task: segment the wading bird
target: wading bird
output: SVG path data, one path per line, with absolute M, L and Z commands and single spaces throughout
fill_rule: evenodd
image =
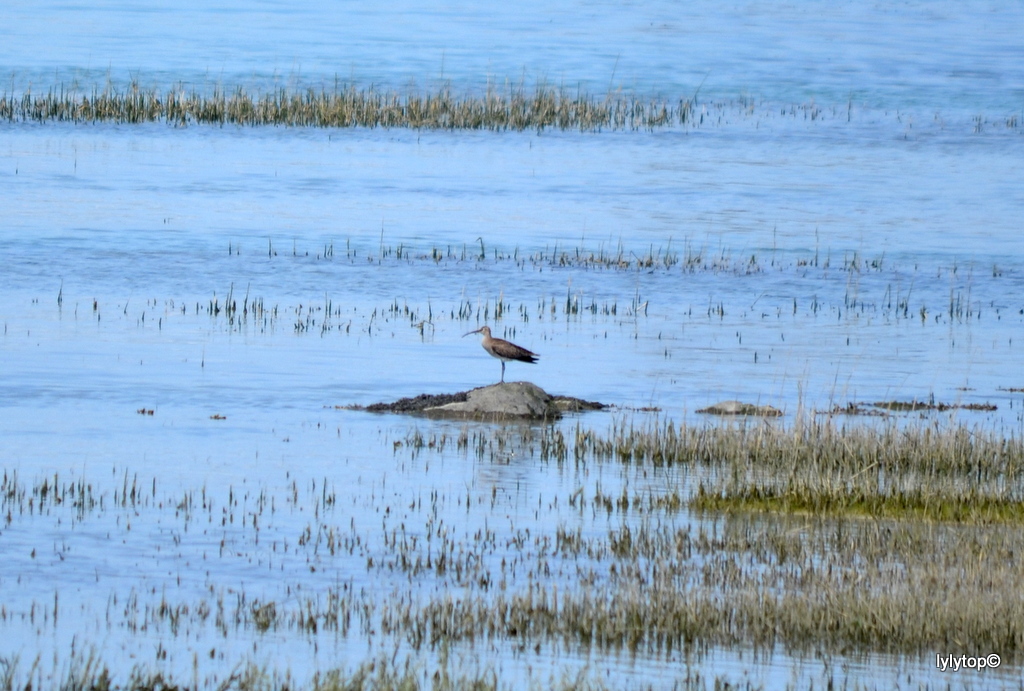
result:
M 531 363 L 536 363 L 539 355 L 508 341 L 492 337 L 490 327 L 484 326 L 476 330 L 466 333 L 463 337 L 479 333 L 483 334 L 481 345 L 491 356 L 500 360 L 502 368 L 501 380 L 502 384 L 504 380 L 505 362 L 516 361 Z

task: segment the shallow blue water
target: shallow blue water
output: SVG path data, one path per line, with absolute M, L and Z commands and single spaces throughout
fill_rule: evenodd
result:
M 730 397 L 776 405 L 788 416 L 837 404 L 894 399 L 996 404 L 997 411 L 948 413 L 955 420 L 1018 434 L 1024 425 L 1019 362 L 1024 339 L 1023 10 L 1019 3 L 669 3 L 399 4 L 386 8 L 308 3 L 131 4 L 5 3 L 0 32 L 0 91 L 104 88 L 104 84 L 261 91 L 335 85 L 428 90 L 449 83 L 458 94 L 521 85 L 696 100 L 698 118 L 689 125 L 652 132 L 504 133 L 208 127 L 0 124 L 0 436 L 0 465 L 30 482 L 52 475 L 87 478 L 110 495 L 126 471 L 157 484 L 162 499 L 205 487 L 220 507 L 235 489 L 282 498 L 328 476 L 340 495 L 338 524 L 354 519 L 372 551 L 383 501 L 403 505 L 430 490 L 449 500 L 447 516 L 466 540 L 483 524 L 545 527 L 535 508 L 594 482 L 527 459 L 499 466 L 451 455 L 424 467 L 392 451 L 413 428 L 454 431 L 443 426 L 339 410 L 333 406 L 471 388 L 497 379 L 500 367 L 462 334 L 489 320 L 504 335 L 543 354 L 537 367 L 509 364 L 509 378 L 628 408 L 656 405 L 670 418 L 704 424 L 696 409 Z M 111 627 L 113 593 L 137 591 L 142 607 L 157 608 L 164 593 L 184 601 L 242 590 L 272 600 L 294 584 L 321 593 L 342 569 L 369 583 L 375 574 L 342 559 L 309 576 L 302 555 L 268 555 L 250 533 L 204 531 L 166 511 L 106 511 L 88 521 L 56 510 L 0 527 L 0 544 L 11 557 L 0 569 L 11 637 L 25 636 L 22 661 L 92 638 L 111 662 L 153 661 L 156 645 L 177 639 L 169 664 L 192 666 L 192 655 L 217 639 L 223 658 L 202 661 L 205 674 L 253 647 L 283 668 L 328 668 L 365 657 L 363 638 L 336 640 L 195 632 L 184 639 Z M 761 666 L 719 650 L 707 670 L 781 683 L 822 671 L 779 654 Z M 669 683 L 679 660 L 589 659 L 618 682 L 644 672 Z M 511 668 L 588 664 L 586 657 L 549 654 L 525 662 L 499 649 L 493 656 Z M 498 511 L 464 518 L 456 497 L 485 498 L 498 489 L 509 497 Z M 884 685 L 908 671 L 939 684 L 927 666 L 884 659 L 873 679 Z M 25 613 L 48 605 L 59 590 L 64 627 L 38 628 Z M 295 509 L 263 534 L 294 542 L 309 518 Z M 229 297 L 266 309 L 239 321 L 208 313 Z M 589 253 L 625 259 L 628 270 L 574 262 Z M 581 418 L 599 430 L 623 412 Z M 220 557 L 220 539 L 236 544 L 238 559 Z M 701 259 L 665 267 L 667 255 Z M 492 311 L 500 298 L 508 312 L 496 323 Z M 869 667 L 848 659 L 855 679 Z M 611 468 L 601 482 L 624 482 Z
M 38 88 L 77 81 L 84 89 L 110 78 L 120 83 L 135 75 L 144 83 L 264 87 L 333 84 L 334 80 L 402 88 L 411 83 L 426 88 L 449 80 L 459 90 L 507 82 L 544 83 L 603 94 L 609 88 L 687 98 L 698 89 L 712 99 L 746 97 L 788 104 L 810 101 L 844 105 L 850 100 L 874 108 L 995 114 L 1019 113 L 1024 90 L 1024 70 L 1018 58 L 1024 10 L 1014 2 L 912 2 L 889 5 L 861 1 L 772 3 L 658 2 L 531 2 L 505 6 L 464 2 L 402 2 L 378 9 L 352 3 L 330 4 L 277 2 L 149 3 L 144 7 L 117 1 L 94 3 L 7 2 L 0 66 L 19 91 L 30 82 Z

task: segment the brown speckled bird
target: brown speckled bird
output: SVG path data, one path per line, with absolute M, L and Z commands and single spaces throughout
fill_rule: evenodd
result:
M 536 363 L 539 355 L 506 340 L 492 337 L 490 327 L 484 326 L 476 330 L 467 333 L 462 337 L 478 333 L 484 334 L 480 345 L 492 356 L 500 360 L 502 368 L 501 377 L 501 384 L 504 380 L 505 362 L 516 361 L 531 363 Z

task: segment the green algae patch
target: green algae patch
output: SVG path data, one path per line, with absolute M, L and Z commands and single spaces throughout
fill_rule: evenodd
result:
M 975 524 L 1008 523 L 1024 523 L 1024 502 L 983 497 L 928 497 L 911 494 L 903 494 L 892 496 L 867 496 L 855 493 L 850 494 L 776 491 L 756 488 L 719 493 L 707 491 L 702 485 L 688 503 L 689 507 L 698 511 L 727 512 L 767 512 L 784 514 L 857 517 L 889 519 L 935 521 Z

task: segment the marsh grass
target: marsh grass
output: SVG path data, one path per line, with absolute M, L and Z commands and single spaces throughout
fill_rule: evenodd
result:
M 504 338 L 515 340 L 517 324 L 562 321 L 619 324 L 625 319 L 670 318 L 703 325 L 708 320 L 745 327 L 755 321 L 782 325 L 794 319 L 810 319 L 850 324 L 876 318 L 890 324 L 917 320 L 909 293 L 899 288 L 905 277 L 882 273 L 883 259 L 852 256 L 839 260 L 797 257 L 786 261 L 767 255 L 738 257 L 724 251 L 713 253 L 688 241 L 674 242 L 670 237 L 664 245 L 650 245 L 637 251 L 616 243 L 556 245 L 532 252 L 472 244 L 412 247 L 403 244 L 355 247 L 346 239 L 344 252 L 334 250 L 334 242 L 278 253 L 274 240 L 260 240 L 256 247 L 230 242 L 227 247 L 230 257 L 262 255 L 275 262 L 299 262 L 302 270 L 313 262 L 344 265 L 369 273 L 383 266 L 431 267 L 446 271 L 466 263 L 488 270 L 543 272 L 577 270 L 596 273 L 722 277 L 768 274 L 824 280 L 826 293 L 795 294 L 775 300 L 764 295 L 726 300 L 709 289 L 706 299 L 698 293 L 687 307 L 668 301 L 657 287 L 641 289 L 642 283 L 585 289 L 568 274 L 558 287 L 527 300 L 520 294 L 487 288 L 453 302 L 414 302 L 406 295 L 362 309 L 343 296 L 324 293 L 307 295 L 297 304 L 276 304 L 252 293 L 252 286 L 230 283 L 212 288 L 203 298 L 147 300 L 138 311 L 136 303 L 117 306 L 119 314 L 133 313 L 137 326 L 161 330 L 173 320 L 203 315 L 235 332 L 270 333 L 289 326 L 295 333 L 313 336 L 379 334 L 383 323 L 405 323 L 427 340 L 441 333 L 444 322 L 502 322 Z M 958 311 L 929 313 L 925 305 L 936 296 L 919 286 L 913 294 L 922 312 L 931 315 L 922 325 L 982 324 L 1006 318 L 999 307 L 983 310 L 976 293 L 971 299 L 972 279 L 947 268 L 956 298 L 964 307 Z M 884 415 L 897 413 L 960 410 L 993 411 L 997 406 L 986 402 L 929 402 L 913 400 L 837 405 L 819 415 Z M 850 286 L 871 273 L 872 292 L 885 294 L 882 301 L 864 299 L 865 285 Z M 58 308 L 70 299 L 59 284 L 54 286 Z M 95 298 L 89 297 L 97 324 L 103 312 Z M 942 334 L 954 345 L 961 335 L 951 332 Z M 908 270 L 925 281 L 924 271 L 909 266 Z M 665 345 L 666 359 L 677 346 Z
M 790 426 L 753 420 L 745 424 L 697 427 L 654 422 L 638 429 L 621 422 L 607 437 L 581 430 L 576 433 L 576 453 L 633 464 L 692 467 L 701 469 L 694 493 L 685 495 L 691 508 L 702 510 L 760 510 L 833 515 L 840 514 L 980 523 L 991 522 L 1024 522 L 1024 445 L 1018 436 L 1003 437 L 988 431 L 959 426 L 891 421 L 879 426 L 840 427 L 832 420 L 800 418 Z
M 766 660 L 779 651 L 800 658 L 884 654 L 918 662 L 937 651 L 983 650 L 1000 654 L 1007 668 L 1024 661 L 1024 562 L 1017 558 L 1024 546 L 1014 507 L 1011 518 L 924 520 L 917 510 L 878 515 L 813 507 L 798 512 L 785 505 L 754 511 L 726 504 L 686 515 L 692 498 L 729 489 L 787 487 L 812 498 L 875 486 L 879 496 L 914 489 L 940 504 L 957 495 L 964 504 L 1016 500 L 1020 441 L 957 427 L 891 425 L 851 428 L 805 422 L 788 427 L 757 422 L 692 428 L 657 420 L 636 427 L 620 420 L 604 435 L 580 426 L 463 426 L 384 436 L 382 443 L 406 471 L 428 473 L 435 460 L 454 456 L 483 469 L 525 463 L 548 476 L 567 476 L 569 485 L 544 482 L 543 500 L 492 486 L 366 493 L 325 477 L 266 487 L 170 490 L 124 469 L 88 479 L 48 475 L 27 481 L 8 471 L 0 487 L 0 510 L 7 514 L 7 526 L 74 518 L 83 526 L 112 511 L 116 537 L 132 530 L 127 523 L 162 522 L 174 549 L 186 549 L 211 524 L 221 549 L 209 552 L 210 565 L 269 552 L 292 566 L 280 570 L 281 588 L 255 593 L 217 583 L 202 591 L 113 594 L 105 613 L 108 628 L 159 636 L 165 651 L 208 632 L 222 639 L 316 641 L 355 639 L 402 650 L 401 656 L 357 662 L 355 668 L 319 672 L 311 688 L 505 688 L 501 674 L 445 662 L 449 650 L 507 664 L 532 650 L 584 659 L 623 654 L 657 664 L 681 657 L 702 666 L 716 650 L 742 648 Z M 156 672 L 138 672 L 138 683 L 124 684 L 126 670 L 109 671 L 95 658 L 72 669 L 78 688 L 195 688 L 185 669 L 166 671 L 158 651 Z M 67 620 L 57 612 L 78 605 L 64 595 L 0 609 L 0 622 L 26 622 L 46 634 Z M 266 670 L 241 663 L 222 688 L 294 688 L 287 672 Z M 349 511 L 357 500 L 381 519 L 359 526 Z M 584 674 L 554 688 L 601 688 L 601 680 Z M 338 570 L 355 580 L 306 582 L 315 573 Z M 650 492 L 651 501 L 634 501 L 637 489 Z M 6 679 L 21 679 L 6 663 Z
M 682 242 L 668 241 L 663 245 L 632 249 L 620 243 L 556 245 L 532 252 L 487 246 L 478 237 L 479 247 L 473 244 L 416 247 L 384 244 L 383 237 L 375 251 L 354 246 L 347 239 L 345 252 L 335 252 L 333 242 L 311 249 L 294 248 L 290 253 L 278 253 L 272 240 L 256 251 L 275 261 L 313 261 L 366 267 L 428 264 L 444 269 L 468 263 L 491 269 L 517 269 L 538 273 L 568 269 L 596 272 L 706 276 L 788 275 L 800 280 L 811 278 L 826 281 L 823 294 L 816 288 L 775 301 L 758 296 L 750 302 L 723 301 L 722 297 L 709 293 L 705 309 L 695 303 L 676 313 L 686 320 L 705 317 L 723 322 L 740 317 L 777 320 L 800 316 L 846 323 L 875 316 L 889 323 L 919 321 L 923 324 L 981 324 L 983 318 L 1003 320 L 1004 309 L 979 299 L 973 277 L 954 266 L 939 268 L 939 274 L 949 279 L 948 298 L 953 306 L 947 311 L 930 309 L 928 304 L 947 299 L 946 288 L 938 292 L 919 286 L 911 292 L 902 287 L 908 270 L 913 282 L 932 280 L 920 267 L 900 267 L 882 257 L 865 257 L 857 254 L 820 257 L 818 252 L 783 260 L 773 254 L 736 256 L 725 250 L 715 253 L 684 238 Z M 448 314 L 452 321 L 507 320 L 519 317 L 521 321 L 563 314 L 568 320 L 589 317 L 647 317 L 649 312 L 666 309 L 638 288 L 601 300 L 574 287 L 570 276 L 563 293 L 546 294 L 538 300 L 536 310 L 524 303 L 515 304 L 502 293 L 475 304 L 465 298 L 456 306 L 433 309 L 430 303 L 415 310 L 398 300 L 373 314 L 389 318 L 403 316 L 425 336 L 435 326 L 435 318 Z M 265 327 L 279 316 L 279 307 L 264 306 L 263 298 L 249 297 L 249 285 L 240 303 L 230 287 L 225 298 L 215 296 L 203 310 L 213 317 L 225 316 L 231 324 L 262 321 Z M 295 309 L 294 331 L 321 335 L 340 325 L 352 326 L 338 303 L 323 295 L 308 298 L 305 309 Z M 986 403 L 936 403 L 891 401 L 835 408 L 828 413 L 865 414 L 862 405 L 876 406 L 878 413 L 952 409 L 991 410 L 995 407 Z M 243 255 L 240 243 L 228 243 L 229 255 Z M 866 297 L 882 293 L 880 301 Z M 243 251 L 252 257 L 252 246 Z
M 191 124 L 256 126 L 404 128 L 425 129 L 511 130 L 515 131 L 553 129 L 591 131 L 651 129 L 687 123 L 693 116 L 693 104 L 686 100 L 645 99 L 612 92 L 603 98 L 540 85 L 532 91 L 513 85 L 501 90 L 491 87 L 482 95 L 457 95 L 447 86 L 431 93 L 384 91 L 339 85 L 332 89 L 293 91 L 282 89 L 263 94 L 251 94 L 239 87 L 230 93 L 218 88 L 206 95 L 179 87 L 162 92 L 133 81 L 123 90 L 111 85 L 87 94 L 59 87 L 40 94 L 5 95 L 0 98 L 0 119 L 12 122 L 136 123 L 161 122 L 182 127 Z
M 94 653 L 73 659 L 58 686 L 65 691 L 191 691 L 209 687 L 224 691 L 278 691 L 306 689 L 313 691 L 419 691 L 426 688 L 435 691 L 494 691 L 524 688 L 522 680 L 503 678 L 491 668 L 475 672 L 460 671 L 448 654 L 441 653 L 436 664 L 430 666 L 408 659 L 400 663 L 388 656 L 371 657 L 348 669 L 336 668 L 316 675 L 309 685 L 296 684 L 288 674 L 273 672 L 255 664 L 241 665 L 216 684 L 204 684 L 188 677 L 188 673 L 178 674 L 150 671 L 140 666 L 131 670 L 124 682 Z M 566 670 L 542 683 L 534 682 L 526 688 L 560 691 L 600 691 L 614 687 L 585 670 L 577 671 Z M 742 684 L 731 684 L 725 677 L 707 678 L 695 671 L 689 671 L 675 682 L 674 688 L 684 691 L 702 691 L 709 688 L 751 691 L 759 687 L 749 682 Z M 19 660 L 0 657 L 0 691 L 20 691 L 35 688 L 30 680 L 21 686 Z M 656 687 L 636 681 L 630 688 L 642 690 Z M 29 680 L 40 665 L 38 658 L 28 674 Z
M 660 656 L 680 651 L 701 656 L 714 646 L 746 646 L 769 654 L 779 648 L 796 655 L 879 653 L 913 657 L 969 645 L 999 652 L 1007 665 L 1024 659 L 1024 603 L 1017 584 L 1024 578 L 1019 527 L 1022 516 L 1018 470 L 1024 456 L 1019 440 L 959 426 L 923 425 L 846 428 L 807 420 L 788 428 L 760 423 L 691 428 L 659 422 L 636 429 L 621 421 L 604 437 L 580 426 L 567 438 L 556 428 L 494 432 L 509 443 L 536 445 L 541 458 L 564 464 L 571 459 L 585 476 L 598 464 L 615 463 L 627 477 L 663 486 L 661 495 L 605 495 L 598 486 L 582 486 L 567 500 L 581 515 L 606 513 L 611 524 L 606 534 L 594 536 L 562 522 L 548 535 L 525 537 L 507 571 L 525 562 L 534 576 L 525 585 L 509 587 L 504 559 L 499 573 L 447 564 L 448 571 L 463 571 L 466 593 L 386 602 L 380 616 L 416 646 L 498 639 L 529 646 L 557 641 L 598 651 L 627 650 L 634 654 Z M 792 498 L 755 504 L 740 493 L 764 497 L 773 487 L 790 488 Z M 687 506 L 698 509 L 699 525 L 671 520 Z M 497 442 L 473 445 L 482 460 Z M 486 563 L 485 555 L 465 555 L 467 565 Z M 574 587 L 559 587 L 558 576 L 568 576 Z M 411 440 L 410 448 L 444 448 Z M 418 565 L 423 559 L 407 555 L 401 563 Z
M 866 496 L 862 494 L 831 491 L 806 491 L 756 487 L 710 491 L 702 485 L 697 495 L 688 502 L 691 508 L 704 511 L 768 511 L 795 514 L 847 515 L 877 518 L 889 518 L 978 523 L 1010 522 L 1024 523 L 1024 502 L 995 499 L 983 496 L 938 497 L 919 492 L 903 493 L 893 496 Z
M 1024 650 L 1024 605 L 1016 587 L 1024 573 L 1015 557 L 1021 542 L 1013 529 L 990 530 L 953 525 L 938 528 L 920 523 L 863 523 L 823 518 L 801 523 L 782 517 L 763 520 L 747 515 L 707 530 L 668 525 L 657 517 L 637 524 L 624 521 L 606 535 L 591 538 L 570 534 L 559 541 L 559 551 L 538 558 L 535 573 L 568 568 L 584 586 L 563 588 L 538 578 L 512 589 L 477 586 L 459 595 L 441 594 L 424 601 L 393 599 L 382 606 L 381 617 L 417 646 L 500 640 L 523 646 L 561 644 L 596 651 L 626 650 L 633 654 L 660 657 L 680 650 L 699 659 L 714 646 L 748 646 L 767 655 L 780 648 L 797 655 L 877 652 L 914 657 L 935 650 L 958 650 L 967 644 L 998 652 L 1008 665 L 1019 661 Z

